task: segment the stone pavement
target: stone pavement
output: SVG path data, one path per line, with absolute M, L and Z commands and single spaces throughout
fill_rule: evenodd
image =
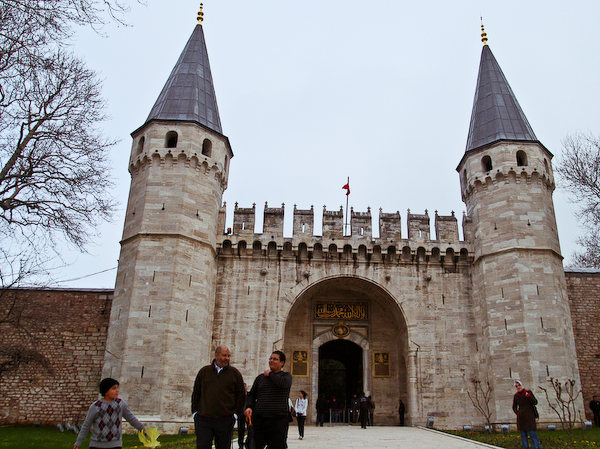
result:
M 311 425 L 305 426 L 305 436 L 303 440 L 298 440 L 297 426 L 293 425 L 289 427 L 288 444 L 288 449 L 330 449 L 334 448 L 353 449 L 383 449 L 387 448 L 406 449 L 489 449 L 498 447 L 453 436 L 422 427 L 382 427 L 376 426 L 363 429 L 358 426 L 341 425 L 332 427 L 318 427 Z M 233 447 L 237 447 L 236 441 Z

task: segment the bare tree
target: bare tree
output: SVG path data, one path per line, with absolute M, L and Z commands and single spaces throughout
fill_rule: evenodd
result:
M 101 221 L 109 220 L 116 205 L 110 195 L 111 185 L 109 151 L 116 141 L 104 136 L 100 127 L 105 118 L 105 103 L 101 95 L 101 84 L 97 75 L 72 53 L 71 45 L 76 26 L 88 26 L 101 33 L 102 26 L 113 20 L 123 24 L 122 16 L 129 9 L 118 0 L 0 0 L 0 373 L 16 370 L 24 364 L 35 363 L 45 368 L 50 368 L 35 338 L 37 329 L 52 310 L 31 310 L 26 296 L 19 294 L 19 287 L 49 282 L 48 270 L 59 255 L 60 243 L 66 242 L 83 251 L 95 234 L 96 227 Z
M 555 166 L 555 171 L 559 176 L 559 186 L 569 194 L 570 200 L 579 206 L 576 215 L 586 226 L 588 230 L 585 235 L 576 240 L 586 249 L 583 253 L 575 253 L 573 257 L 573 263 L 578 266 L 589 267 L 600 267 L 600 138 L 590 134 L 577 133 L 566 137 L 563 142 L 563 151 Z
M 467 389 L 467 395 L 476 409 L 484 418 L 487 424 L 489 433 L 492 431 L 492 422 L 491 424 L 492 411 L 490 407 L 491 397 L 492 399 L 493 388 L 489 381 L 483 382 L 476 377 L 472 377 L 470 381 L 473 387 L 472 389 Z
M 25 264 L 39 265 L 54 259 L 49 254 L 57 254 L 58 242 L 66 241 L 82 251 L 93 236 L 99 222 L 110 219 L 116 204 L 108 194 L 111 186 L 109 150 L 116 142 L 104 136 L 99 126 L 105 117 L 105 103 L 101 95 L 101 84 L 96 74 L 71 52 L 70 45 L 76 26 L 89 26 L 99 31 L 111 20 L 121 24 L 128 7 L 118 0 L 0 0 L 0 249 L 0 278 L 3 282 L 1 286 L 14 285 L 14 279 L 22 285 L 30 271 L 18 272 Z
M 573 447 L 573 428 L 577 418 L 578 412 L 576 408 L 576 402 L 582 390 L 575 390 L 576 381 L 572 379 L 567 379 L 563 384 L 557 379 L 551 377 L 549 381 L 552 386 L 553 395 L 547 389 L 540 387 L 545 393 L 546 399 L 549 405 L 559 418 L 563 429 L 567 430 L 571 443 Z

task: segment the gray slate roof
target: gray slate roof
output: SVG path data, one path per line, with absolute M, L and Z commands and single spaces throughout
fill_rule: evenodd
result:
M 483 45 L 478 77 L 467 143 L 466 152 L 499 140 L 538 141 L 509 84 L 488 45 Z
M 152 120 L 171 120 L 197 122 L 210 129 L 222 134 L 221 125 L 205 41 L 202 27 L 199 23 L 195 28 L 172 71 L 147 119 L 146 123 Z

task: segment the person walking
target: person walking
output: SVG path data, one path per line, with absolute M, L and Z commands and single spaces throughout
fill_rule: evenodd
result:
M 316 408 L 317 414 L 316 425 L 322 427 L 324 422 L 325 416 L 327 412 L 327 407 L 328 405 L 324 394 L 321 394 L 318 398 L 316 402 Z
M 295 409 L 298 426 L 299 438 L 301 441 L 304 437 L 304 428 L 308 407 L 308 403 L 307 394 L 304 390 L 300 390 L 299 396 L 296 400 L 295 405 Z
M 229 364 L 231 355 L 229 349 L 223 345 L 218 345 L 215 351 L 215 357 L 210 365 L 204 366 L 198 373 L 194 384 L 191 402 L 191 408 L 195 426 L 196 440 L 197 449 L 211 449 L 214 438 L 216 449 L 230 449 L 234 425 L 237 416 L 241 416 L 245 398 L 245 392 L 243 378 L 240 372 Z
M 535 406 L 538 402 L 534 395 L 531 391 L 525 389 L 520 381 L 516 379 L 515 384 L 517 391 L 514 396 L 512 408 L 517 417 L 517 427 L 521 434 L 523 449 L 529 449 L 528 434 L 531 439 L 534 449 L 540 449 L 540 445 L 536 430 L 536 411 Z
M 364 392 L 361 392 L 361 395 L 359 399 L 359 410 L 360 416 L 361 428 L 366 429 L 369 418 L 369 401 Z
M 145 427 L 135 416 L 129 408 L 126 402 L 118 397 L 119 391 L 119 382 L 111 378 L 105 378 L 100 383 L 99 389 L 102 399 L 95 401 L 90 407 L 74 445 L 74 449 L 78 449 L 82 445 L 91 429 L 92 433 L 89 445 L 91 447 L 120 449 L 122 446 L 122 418 L 124 418 L 134 427 L 140 431 L 144 431 Z
M 267 444 L 270 449 L 284 449 L 286 444 L 286 437 L 289 424 L 289 416 L 288 403 L 290 390 L 292 383 L 292 375 L 282 370 L 286 360 L 285 354 L 281 351 L 274 351 L 269 358 L 269 369 L 256 378 L 247 396 L 245 416 L 253 422 L 255 449 L 263 449 Z
M 600 401 L 597 400 L 597 396 L 595 395 L 594 395 L 592 400 L 589 405 L 589 407 L 592 411 L 593 412 L 594 424 L 596 427 L 600 427 Z

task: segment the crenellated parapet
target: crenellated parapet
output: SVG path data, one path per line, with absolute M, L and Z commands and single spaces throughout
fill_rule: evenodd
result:
M 343 234 L 344 218 L 343 209 L 332 211 L 323 209 L 323 235 L 314 235 L 314 208 L 303 210 L 294 206 L 292 237 L 284 237 L 283 230 L 285 206 L 270 209 L 265 203 L 263 233 L 255 230 L 256 206 L 242 208 L 235 204 L 232 228 L 218 238 L 218 251 L 221 256 L 281 258 L 302 261 L 316 260 L 373 263 L 415 263 L 434 262 L 447 264 L 469 261 L 472 242 L 459 240 L 458 223 L 454 213 L 448 216 L 435 214 L 435 240 L 430 239 L 429 214 L 417 214 L 407 213 L 408 238 L 402 240 L 400 212 L 386 213 L 380 210 L 379 219 L 380 238 L 373 237 L 371 211 L 363 212 L 350 211 L 349 235 Z M 224 224 L 226 206 L 222 205 L 219 222 Z
M 263 231 L 264 234 L 271 235 L 275 238 L 276 237 L 283 237 L 283 225 L 284 211 L 285 207 L 283 203 L 281 208 L 269 208 L 267 202 L 265 202 L 264 214 Z
M 343 209 L 340 205 L 339 211 L 328 211 L 324 205 L 323 216 L 323 237 L 330 239 L 343 238 L 343 222 L 344 218 Z
M 430 239 L 430 222 L 428 212 L 429 211 L 425 210 L 425 214 L 412 214 L 408 208 L 407 212 L 408 230 L 408 240 L 417 240 L 424 241 Z
M 153 121 L 132 133 L 133 141 L 128 169 L 132 177 L 152 167 L 164 169 L 181 169 L 194 170 L 200 175 L 212 177 L 220 183 L 222 190 L 227 188 L 229 161 L 233 155 L 227 138 L 196 124 L 173 122 L 162 123 Z
M 499 188 L 509 185 L 520 185 L 524 187 L 541 186 L 551 193 L 556 187 L 554 180 L 543 173 L 538 172 L 536 168 L 522 167 L 515 169 L 512 167 L 506 172 L 502 172 L 497 168 L 495 173 L 487 173 L 484 177 L 475 176 L 466 186 L 462 193 L 462 198 L 464 202 L 472 195 L 477 192 Z
M 297 209 L 295 204 L 294 206 L 293 231 L 293 235 L 302 236 L 312 236 L 314 233 L 314 208 L 312 205 L 309 210 L 305 210 Z
M 552 193 L 556 187 L 551 164 L 552 154 L 538 143 L 498 142 L 465 154 L 457 169 L 460 175 L 462 199 L 466 202 L 473 194 L 486 190 L 496 189 L 511 185 L 517 185 L 527 188 L 539 186 Z

